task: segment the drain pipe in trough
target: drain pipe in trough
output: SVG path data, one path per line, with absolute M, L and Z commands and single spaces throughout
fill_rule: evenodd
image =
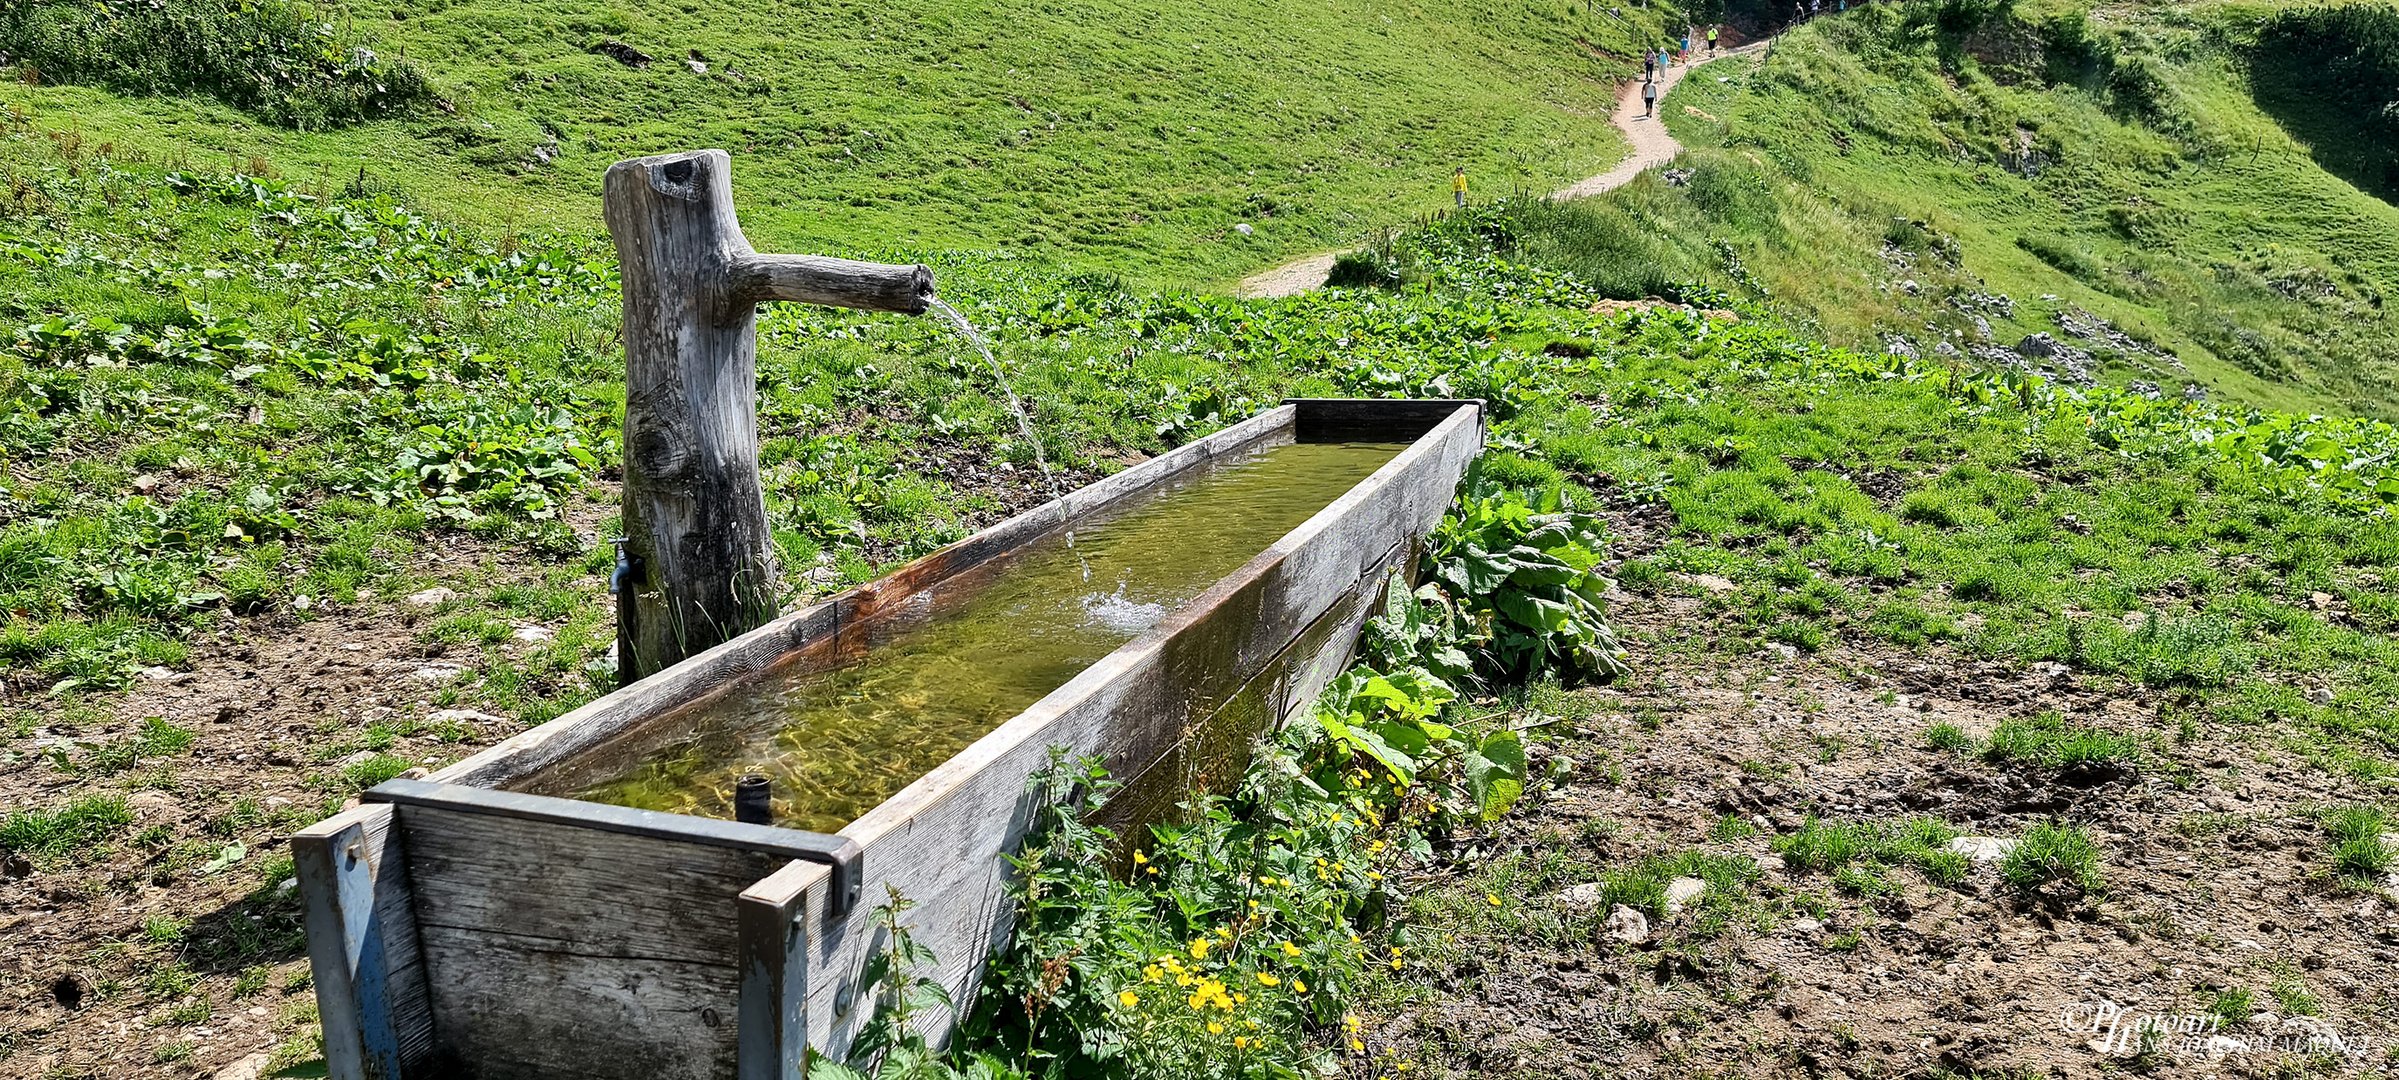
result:
M 759 475 L 755 410 L 755 314 L 758 303 L 773 300 L 921 315 L 936 293 L 928 267 L 754 252 L 739 227 L 731 195 L 729 154 L 711 149 L 620 161 L 606 172 L 604 207 L 620 260 L 626 369 L 622 545 L 618 565 L 618 672 L 626 685 L 766 623 L 776 614 L 777 575 Z

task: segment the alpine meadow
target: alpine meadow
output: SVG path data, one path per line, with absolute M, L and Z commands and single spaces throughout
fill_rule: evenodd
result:
M 20 0 L 0 18 L 0 1075 L 46 1080 L 472 1077 L 1081 1078 L 2387 1076 L 2399 1064 L 2399 326 L 2399 9 L 2382 0 L 1756 0 L 889 2 Z

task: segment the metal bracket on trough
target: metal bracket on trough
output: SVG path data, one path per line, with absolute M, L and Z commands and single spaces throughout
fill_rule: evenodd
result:
M 858 903 L 862 887 L 863 851 L 855 841 L 842 836 L 628 808 L 607 804 L 428 781 L 394 779 L 362 793 L 362 802 L 439 808 L 459 812 L 555 824 L 684 843 L 731 848 L 827 865 L 831 871 L 828 907 L 830 916 L 846 914 Z

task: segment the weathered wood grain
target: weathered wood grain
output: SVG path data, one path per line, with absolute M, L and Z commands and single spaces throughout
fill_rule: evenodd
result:
M 921 265 L 893 265 L 807 255 L 760 254 L 753 252 L 734 256 L 729 262 L 724 293 L 727 307 L 719 313 L 721 319 L 736 319 L 746 314 L 741 309 L 770 299 L 913 315 L 925 312 L 936 290 L 931 270 Z
M 619 161 L 604 178 L 604 214 L 619 254 L 626 367 L 624 526 L 634 570 L 620 603 L 619 662 L 622 679 L 631 683 L 769 622 L 775 614 L 777 576 L 758 471 L 755 411 L 755 304 L 775 298 L 918 314 L 933 294 L 927 268 L 756 253 L 740 230 L 732 198 L 729 155 L 719 149 Z
M 820 911 L 829 876 L 825 866 L 795 861 L 743 891 L 738 898 L 738 965 L 740 972 L 737 1080 L 801 1080 L 806 1054 L 807 941 L 804 926 L 810 894 L 818 894 Z
M 419 940 L 429 969 L 434 1022 L 444 1048 L 484 1078 L 623 1080 L 723 1078 L 736 1070 L 741 971 L 737 965 L 740 894 L 786 864 L 786 858 L 756 851 L 425 805 L 397 806 L 413 888 Z
M 1020 548 L 1066 522 L 1087 517 L 1147 488 L 1220 457 L 1289 441 L 1297 409 L 1282 405 L 1018 515 L 913 562 L 893 574 L 784 617 L 434 773 L 432 780 L 482 787 L 506 787 L 559 795 L 649 750 L 689 736 L 689 722 L 711 697 L 772 668 L 836 664 L 859 654 L 877 615 Z
M 329 1072 L 333 1080 L 395 1080 L 420 1074 L 436 1057 L 432 1014 L 405 866 L 389 806 L 359 806 L 303 829 L 290 840 L 304 914 L 313 985 L 319 1007 Z

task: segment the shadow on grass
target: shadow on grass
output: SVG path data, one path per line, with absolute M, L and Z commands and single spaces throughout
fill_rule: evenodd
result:
M 280 887 L 287 875 L 269 875 L 271 880 L 224 907 L 195 917 L 182 936 L 182 960 L 195 972 L 211 974 L 237 974 L 253 967 L 277 965 L 306 957 L 302 915 L 297 889 Z

